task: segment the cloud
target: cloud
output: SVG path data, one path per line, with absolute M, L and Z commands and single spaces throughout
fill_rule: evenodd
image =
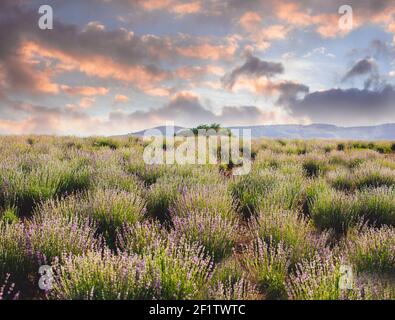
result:
M 116 95 L 114 99 L 116 101 L 114 102 L 123 103 L 129 102 L 130 99 L 127 96 L 118 94 L 119 95 Z
M 111 119 L 118 121 L 130 121 L 137 123 L 140 121 L 151 124 L 151 126 L 162 125 L 167 121 L 172 121 L 178 125 L 187 126 L 195 126 L 202 123 L 211 123 L 215 122 L 224 125 L 246 125 L 268 123 L 272 123 L 278 121 L 283 122 L 292 121 L 290 116 L 286 114 L 282 108 L 275 108 L 269 111 L 265 112 L 255 106 L 223 106 L 217 114 L 206 108 L 200 103 L 199 99 L 195 94 L 188 92 L 181 92 L 174 95 L 171 99 L 169 103 L 158 109 L 145 112 L 138 111 L 127 115 L 123 113 L 112 113 Z
M 95 98 L 91 97 L 85 97 L 80 100 L 79 105 L 82 109 L 86 109 L 91 107 L 95 102 Z
M 273 82 L 269 81 L 264 84 L 258 84 L 256 88 L 257 92 L 268 95 L 278 94 L 278 98 L 277 103 L 279 105 L 288 105 L 292 102 L 296 100 L 300 94 L 303 95 L 309 92 L 309 87 L 303 84 L 298 83 L 291 81 L 287 81 Z
M 81 87 L 79 86 L 75 87 L 71 87 L 66 85 L 61 85 L 61 89 L 68 94 L 74 96 L 95 96 L 100 95 L 98 96 L 103 96 L 108 94 L 110 90 L 108 88 L 102 87 L 93 87 L 85 86 Z
M 369 58 L 365 58 L 356 62 L 345 75 L 342 79 L 342 83 L 350 80 L 356 78 L 363 76 L 368 76 L 365 81 L 364 84 L 365 89 L 373 88 L 373 87 L 377 88 L 384 85 L 385 83 L 380 77 L 378 70 L 378 67 L 374 59 Z
M 188 14 L 195 14 L 200 12 L 202 8 L 201 7 L 201 3 L 198 1 L 193 1 L 195 2 L 184 3 L 180 3 L 173 6 L 175 7 L 172 7 L 171 11 L 181 16 Z
M 262 20 L 261 16 L 257 13 L 255 12 L 250 11 L 246 12 L 241 16 L 239 20 L 239 24 L 246 30 L 250 32 L 255 31 L 256 31 L 260 24 Z
M 70 105 L 64 107 L 52 108 L 24 103 L 10 103 L 4 112 L 6 111 L 13 115 L 11 119 L 0 119 L 0 134 L 51 134 L 64 135 L 73 134 L 86 136 L 96 134 L 104 135 L 113 134 L 122 134 L 165 124 L 169 120 L 178 125 L 191 127 L 203 123 L 219 123 L 226 126 L 237 125 L 256 125 L 266 123 L 280 123 L 295 122 L 295 120 L 281 108 L 274 108 L 268 111 L 263 111 L 255 106 L 225 106 L 214 112 L 203 106 L 196 95 L 190 92 L 178 92 L 168 102 L 159 108 L 146 111 L 136 111 L 129 113 L 119 110 L 111 112 L 107 117 L 96 117 L 88 115 L 84 109 L 78 106 Z
M 310 51 L 304 55 L 303 54 L 303 58 L 309 58 L 317 54 L 323 55 L 323 56 L 331 58 L 335 58 L 336 56 L 333 54 L 329 52 L 328 52 L 327 48 L 323 47 L 319 47 L 317 48 L 316 48 L 311 51 Z
M 180 55 L 184 57 L 197 59 L 202 60 L 213 60 L 228 59 L 232 58 L 238 49 L 238 45 L 234 38 L 227 38 L 227 44 L 213 44 L 203 39 L 196 39 L 195 43 L 186 45 L 180 44 L 175 47 L 176 54 Z
M 248 53 L 246 60 L 244 64 L 234 69 L 230 74 L 226 75 L 223 79 L 223 83 L 226 88 L 232 89 L 235 84 L 240 77 L 250 77 L 256 79 L 261 77 L 270 78 L 276 75 L 281 74 L 285 71 L 281 63 L 270 62 L 262 60 Z
M 394 87 L 388 85 L 379 90 L 357 89 L 334 89 L 310 93 L 303 98 L 295 101 L 289 105 L 289 109 L 292 115 L 296 117 L 308 117 L 314 122 L 347 125 L 357 125 L 377 123 L 387 123 L 395 120 L 395 110 L 394 106 L 395 96 L 395 92 Z
M 377 67 L 373 59 L 365 58 L 365 59 L 359 60 L 344 76 L 342 81 L 346 81 L 355 77 L 360 77 L 358 76 L 370 74 L 375 71 Z

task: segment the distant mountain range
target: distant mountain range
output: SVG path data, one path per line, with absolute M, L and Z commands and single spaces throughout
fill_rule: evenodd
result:
M 251 131 L 252 138 L 278 138 L 301 139 L 334 139 L 357 140 L 395 140 L 395 123 L 372 126 L 348 127 L 339 127 L 334 125 L 322 124 L 300 125 L 272 125 L 250 126 L 242 126 L 228 127 L 226 128 L 239 130 L 241 132 L 242 129 L 250 129 Z M 146 130 L 145 130 L 127 134 L 127 136 L 143 136 Z M 166 135 L 166 126 L 158 126 L 160 127 L 153 128 L 165 135 Z M 176 133 L 187 128 L 176 126 L 175 125 L 174 130 Z

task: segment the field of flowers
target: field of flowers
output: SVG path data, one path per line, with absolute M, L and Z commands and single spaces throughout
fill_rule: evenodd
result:
M 395 299 L 395 144 L 388 142 L 307 141 L 291 140 L 257 140 L 252 143 L 253 166 L 249 175 L 233 176 L 228 165 L 146 165 L 143 161 L 144 142 L 136 138 L 31 137 L 0 137 L 0 299 L 302 299 Z M 40 289 L 39 267 L 50 264 L 54 275 L 47 290 Z M 344 275 L 344 267 L 353 273 Z

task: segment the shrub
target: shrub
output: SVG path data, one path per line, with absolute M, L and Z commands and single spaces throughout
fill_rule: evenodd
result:
M 344 169 L 341 170 L 337 169 L 339 170 L 332 171 L 327 174 L 327 178 L 329 182 L 335 189 L 343 191 L 349 191 L 354 189 L 354 183 L 353 178 L 350 172 Z
M 158 222 L 150 222 L 146 221 L 142 223 L 138 222 L 133 225 L 125 225 L 122 230 L 118 235 L 118 247 L 122 252 L 126 252 L 131 255 L 136 254 L 142 255 L 148 254 L 153 250 L 158 247 L 165 246 L 168 244 L 168 236 L 166 230 L 163 229 Z
M 216 185 L 207 186 L 203 185 L 196 185 L 182 190 L 181 196 L 177 200 L 171 210 L 172 214 L 179 217 L 188 217 L 189 211 L 200 210 L 214 211 L 225 219 L 227 218 L 234 219 L 236 215 L 235 212 L 235 207 L 233 204 L 232 198 L 227 189 L 226 186 Z
M 235 284 L 247 276 L 245 272 L 241 263 L 237 257 L 237 255 L 234 255 L 229 258 L 224 260 L 217 264 L 212 275 L 211 280 L 211 285 L 214 285 L 219 282 L 225 283 L 226 282 L 230 282 L 231 284 Z
M 242 176 L 234 180 L 230 185 L 230 189 L 234 200 L 238 208 L 238 210 L 244 217 L 248 217 L 255 214 L 258 207 L 259 201 L 267 194 L 270 189 L 274 184 L 276 180 L 276 176 L 271 172 L 265 172 L 260 174 L 256 173 L 252 173 L 248 175 Z
M 115 140 L 109 138 L 105 138 L 104 137 L 100 138 L 96 138 L 93 142 L 93 146 L 98 147 L 107 147 L 113 150 L 119 148 L 119 142 Z
M 310 204 L 310 214 L 315 226 L 320 230 L 327 230 L 332 229 L 339 235 L 344 234 L 348 229 L 350 227 L 356 224 L 357 218 L 355 211 L 355 197 L 347 195 L 338 191 L 328 191 L 319 193 L 316 197 Z
M 145 260 L 146 265 L 151 269 L 152 274 L 156 275 L 161 280 L 157 283 L 160 287 L 160 294 L 159 299 L 195 299 L 203 296 L 202 289 L 208 282 L 212 271 L 212 264 L 211 260 L 204 252 L 204 248 L 198 244 L 192 244 L 184 239 L 170 234 L 165 241 L 156 241 L 146 248 L 142 256 Z M 135 242 L 130 242 L 124 241 L 122 250 L 128 252 L 135 250 Z M 131 244 L 131 249 L 127 246 Z
M 183 185 L 181 180 L 173 179 L 163 179 L 151 186 L 149 191 L 147 195 L 147 212 L 153 217 L 158 219 L 162 222 L 170 221 L 170 208 L 173 207 L 180 195 L 183 189 Z
M 282 243 L 275 245 L 271 243 L 268 244 L 261 239 L 257 239 L 253 244 L 249 246 L 244 262 L 247 269 L 250 274 L 255 281 L 257 283 L 267 299 L 283 299 L 287 297 L 285 285 L 290 263 L 289 259 L 290 253 L 284 246 Z
M 71 253 L 77 255 L 81 255 L 89 251 L 100 250 L 100 239 L 95 239 L 95 229 L 89 221 L 82 221 L 75 217 L 68 218 L 61 216 L 54 216 L 43 219 L 40 217 L 27 224 L 26 228 L 27 250 L 26 254 L 33 260 L 38 259 L 37 269 L 42 264 L 50 264 L 55 257 L 59 257 L 63 254 Z
M 357 212 L 358 216 L 362 218 L 369 223 L 377 226 L 388 225 L 395 226 L 395 189 L 383 187 L 372 190 L 368 189 L 358 192 L 356 195 L 357 202 L 355 207 Z
M 327 168 L 325 167 L 327 166 L 324 160 L 321 158 L 317 156 L 308 156 L 303 162 L 303 168 L 307 177 L 316 177 L 323 173 Z
M 76 191 L 80 191 L 88 188 L 90 183 L 90 172 L 88 167 L 73 163 L 54 161 L 48 163 L 43 160 L 39 167 L 33 167 L 27 172 L 20 168 L 9 169 L 3 176 L 2 187 L 2 195 L 3 201 L 8 206 L 17 208 L 19 215 L 25 216 L 30 214 L 34 206 L 41 201 L 49 199 Z
M 20 223 L 10 224 L 2 222 L 0 224 L 0 282 L 4 282 L 6 273 L 11 273 L 17 282 L 26 281 L 28 273 L 33 269 L 32 263 L 26 253 L 27 249 L 26 233 L 24 225 Z
M 83 299 L 96 300 L 123 300 L 146 299 L 154 299 L 160 297 L 160 280 L 147 265 L 144 259 L 136 256 L 129 256 L 125 254 L 115 255 L 108 250 L 104 250 L 104 252 L 89 252 L 85 255 L 81 256 L 75 255 L 70 255 L 62 258 L 61 263 L 54 266 L 54 271 L 56 276 L 53 288 L 49 293 L 50 298 L 66 300 L 79 300 Z
M 395 274 L 395 229 L 391 227 L 384 227 L 381 229 L 367 229 L 360 233 L 354 234 L 350 236 L 348 248 L 348 254 L 349 258 L 355 265 L 358 271 L 365 272 L 388 273 Z
M 367 163 L 366 165 L 358 167 L 354 172 L 354 178 L 355 184 L 358 189 L 362 189 L 367 187 L 371 187 L 375 188 L 380 187 L 390 187 L 395 185 L 395 171 L 389 168 L 378 166 L 371 163 Z
M 274 207 L 281 208 L 285 210 L 299 210 L 303 205 L 305 191 L 305 187 L 306 183 L 304 179 L 300 174 L 293 174 L 284 174 L 279 180 L 273 188 L 268 193 L 266 197 L 262 197 L 259 201 L 259 210 L 269 210 Z
M 2 222 L 11 224 L 12 223 L 17 223 L 19 220 L 17 213 L 15 208 L 8 208 L 1 212 L 0 213 L 0 221 Z
M 132 162 L 127 165 L 126 168 L 127 172 L 138 177 L 146 186 L 150 186 L 154 184 L 159 178 L 164 176 L 166 172 L 164 166 L 152 165 L 149 166 L 140 161 L 135 161 L 137 162 Z
M 316 255 L 315 259 L 309 261 L 305 261 L 298 264 L 295 272 L 289 275 L 287 282 L 287 290 L 289 298 L 295 300 L 336 300 L 345 299 L 347 292 L 342 290 L 339 285 L 341 274 L 340 265 L 341 267 L 341 260 L 333 255 L 329 252 L 325 254 Z
M 82 194 L 71 196 L 58 200 L 51 200 L 44 204 L 37 210 L 37 214 L 43 216 L 55 216 L 59 215 L 71 218 L 75 216 L 93 221 L 98 226 L 98 231 L 102 233 L 110 245 L 114 244 L 116 236 L 116 230 L 121 227 L 124 223 L 133 224 L 143 219 L 145 215 L 145 202 L 141 197 L 133 193 L 129 193 L 124 191 L 107 189 L 98 189 L 98 190 L 86 192 Z
M 235 243 L 237 232 L 237 224 L 234 219 L 226 219 L 221 217 L 220 212 L 205 210 L 197 210 L 189 211 L 185 217 L 173 217 L 173 223 L 175 232 L 179 235 L 183 235 L 186 239 L 192 243 L 197 242 L 203 245 L 207 253 L 213 257 L 217 262 L 230 254 Z
M 265 241 L 264 242 L 277 244 L 281 243 L 289 249 L 291 253 L 291 260 L 292 264 L 303 259 L 311 257 L 321 248 L 325 248 L 326 237 L 325 235 L 319 236 L 314 233 L 314 229 L 311 223 L 304 218 L 299 216 L 294 212 L 274 208 L 265 212 L 261 212 L 257 218 L 251 222 L 250 227 L 252 233 Z
M 208 295 L 209 299 L 220 300 L 255 300 L 259 298 L 259 294 L 255 286 L 250 282 L 243 278 L 234 283 L 231 280 L 223 282 L 218 282 L 208 289 Z
M 121 167 L 117 165 L 111 165 L 107 164 L 98 168 L 94 178 L 95 184 L 96 189 L 117 189 L 122 190 L 128 192 L 139 194 L 143 194 L 144 186 L 142 182 L 134 175 L 129 174 L 123 171 Z

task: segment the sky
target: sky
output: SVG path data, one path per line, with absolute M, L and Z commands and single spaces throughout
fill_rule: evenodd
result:
M 395 0 L 298 0 L 185 0 L 69 0 L 65 1 L 1 0 L 0 5 L 0 134 L 7 135 L 21 134 L 92 135 L 118 135 L 163 125 L 168 121 L 187 127 L 216 122 L 224 126 L 248 125 L 325 123 L 341 126 L 361 126 L 395 122 Z M 43 14 L 38 11 L 43 4 L 50 5 L 53 11 L 53 29 L 42 30 L 38 23 Z M 344 3 L 352 7 L 352 25 L 339 23 L 344 16 L 338 10 Z

